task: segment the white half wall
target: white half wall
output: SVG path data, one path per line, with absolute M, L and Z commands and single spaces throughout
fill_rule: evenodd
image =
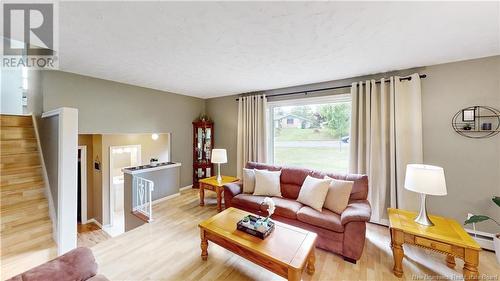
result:
M 57 204 L 57 235 L 58 255 L 61 255 L 77 247 L 77 159 L 78 137 L 78 109 L 63 107 L 42 114 L 42 118 L 46 118 L 58 116 L 58 144 L 57 187 L 57 200 L 53 203 Z

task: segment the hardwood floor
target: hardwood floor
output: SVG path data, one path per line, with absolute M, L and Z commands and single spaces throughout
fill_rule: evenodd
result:
M 94 246 L 99 243 L 107 240 L 111 238 L 111 236 L 101 229 L 98 225 L 92 222 L 85 224 L 78 224 L 77 229 L 78 234 L 77 235 L 77 243 L 78 247 L 90 247 Z
M 216 199 L 214 194 L 207 194 L 205 207 L 199 207 L 197 190 L 188 190 L 180 196 L 156 205 L 153 211 L 155 220 L 151 223 L 117 237 L 98 244 L 92 248 L 99 264 L 99 272 L 114 280 L 279 280 L 284 279 L 216 245 L 209 243 L 209 257 L 207 261 L 202 261 L 200 255 L 200 243 L 198 223 L 216 213 Z M 312 277 L 305 273 L 301 276 L 305 280 L 401 280 L 393 275 L 392 270 L 393 262 L 388 228 L 370 224 L 368 228 L 367 241 L 362 258 L 356 265 L 346 262 L 340 256 L 317 249 L 316 254 L 316 272 Z M 444 275 L 453 278 L 461 277 L 463 262 L 457 260 L 456 271 L 448 268 L 445 262 L 445 256 L 419 249 L 408 247 L 405 253 L 408 257 L 404 259 L 404 279 L 412 280 L 418 277 Z M 481 251 L 479 273 L 498 276 L 500 270 L 492 252 Z
M 202 261 L 200 255 L 200 243 L 198 223 L 216 213 L 216 201 L 215 194 L 206 194 L 205 206 L 200 208 L 197 190 L 187 190 L 180 196 L 160 203 L 153 208 L 154 221 L 124 234 L 101 242 L 91 247 L 99 265 L 99 272 L 111 280 L 265 280 L 284 280 L 284 279 L 216 245 L 209 243 L 209 257 L 207 261 Z M 344 261 L 340 256 L 318 249 L 316 253 L 316 273 L 310 277 L 305 272 L 302 276 L 303 280 L 402 280 L 393 275 L 392 270 L 393 262 L 388 228 L 376 225 L 368 224 L 367 239 L 362 259 L 355 265 Z M 451 279 L 461 278 L 463 262 L 457 259 L 456 270 L 448 269 L 443 255 L 411 247 L 405 247 L 404 272 L 403 279 L 412 280 L 441 275 L 447 276 Z M 481 251 L 479 273 L 489 275 L 491 280 L 499 280 L 500 268 L 496 262 L 494 252 Z
M 11 277 L 28 270 L 32 268 L 50 260 L 57 256 L 57 247 L 55 242 L 51 241 L 43 244 L 36 248 L 32 248 L 19 254 L 0 257 L 0 279 L 4 280 Z

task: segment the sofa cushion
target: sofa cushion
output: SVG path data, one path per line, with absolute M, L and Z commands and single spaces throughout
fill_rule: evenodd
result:
M 335 179 L 325 175 L 325 179 L 329 179 L 331 180 L 326 198 L 324 202 L 324 207 L 338 214 L 342 214 L 348 204 L 352 187 L 354 183 L 353 181 L 347 181 Z
M 243 168 L 243 177 L 242 175 L 243 181 L 242 179 L 243 185 L 243 193 L 251 194 L 254 193 L 255 185 L 255 169 L 251 169 Z M 263 170 L 266 171 L 268 170 Z
M 281 197 L 280 183 L 280 179 L 281 171 L 274 171 L 258 170 L 254 170 L 255 174 L 255 184 L 254 195 L 276 196 Z
M 294 200 L 284 198 L 276 197 L 272 197 L 273 200 L 275 204 L 275 210 L 274 214 L 283 217 L 293 219 L 297 219 L 297 213 L 303 206 L 302 204 Z M 265 205 L 261 205 L 259 209 L 267 214 L 267 208 L 269 208 Z
M 341 222 L 340 216 L 329 210 L 325 209 L 321 213 L 308 206 L 304 206 L 298 211 L 297 215 L 297 219 L 300 221 L 337 232 L 343 232 L 344 228 Z
M 314 209 L 318 211 L 321 211 L 325 202 L 326 197 L 330 187 L 330 183 L 332 179 L 320 179 L 314 178 L 310 176 L 307 176 L 303 183 L 298 196 L 297 201 Z M 346 204 L 347 207 L 347 201 Z
M 254 162 L 247 162 L 246 168 L 253 169 L 265 169 L 272 171 L 282 170 L 281 179 L 281 189 L 282 197 L 293 199 L 297 199 L 302 183 L 307 175 L 317 178 L 322 178 L 326 175 L 332 178 L 354 182 L 349 200 L 366 200 L 368 193 L 368 179 L 367 175 L 355 174 L 331 173 L 327 173 L 319 171 L 300 168 L 286 167 Z
M 304 181 L 311 171 L 307 169 L 291 167 L 287 167 L 282 169 L 281 178 L 281 192 L 283 197 L 296 200 L 297 199 L 302 185 Z
M 231 204 L 237 207 L 239 206 L 248 209 L 256 210 L 256 211 L 260 210 L 260 207 L 265 197 L 266 196 L 255 196 L 250 194 L 246 194 L 242 193 L 237 195 L 232 199 Z

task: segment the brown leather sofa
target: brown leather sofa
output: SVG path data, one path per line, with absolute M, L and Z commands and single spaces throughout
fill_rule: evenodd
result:
M 6 281 L 55 281 L 76 280 L 99 281 L 107 281 L 108 279 L 102 275 L 97 275 L 97 264 L 91 250 L 89 248 L 79 247 L 50 261 L 29 270 L 13 277 Z
M 272 171 L 282 170 L 280 179 L 282 198 L 273 197 L 276 207 L 273 219 L 299 227 L 314 232 L 318 234 L 317 247 L 342 255 L 346 260 L 353 263 L 360 259 L 365 242 L 366 224 L 371 215 L 371 207 L 367 200 L 368 190 L 368 179 L 366 175 L 325 173 L 307 169 L 288 167 L 283 167 L 252 162 L 248 162 L 246 168 L 265 169 Z M 296 201 L 303 182 L 308 175 L 318 178 L 322 178 L 326 175 L 336 179 L 354 181 L 353 187 L 347 208 L 339 215 L 324 208 L 321 213 Z M 263 216 L 267 215 L 267 206 L 261 205 L 265 196 L 256 196 L 242 193 L 242 181 L 224 185 L 224 197 L 226 208 L 231 206 Z

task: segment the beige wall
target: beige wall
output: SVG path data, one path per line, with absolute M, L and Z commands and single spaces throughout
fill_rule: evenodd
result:
M 228 164 L 221 164 L 221 174 L 236 176 L 236 169 L 237 125 L 237 113 L 238 115 L 237 103 L 235 100 L 236 96 L 228 96 L 226 97 L 207 99 L 206 102 L 207 112 L 209 116 L 214 122 L 214 142 L 215 148 L 223 148 L 227 149 Z
M 429 76 L 422 80 L 424 157 L 425 163 L 443 166 L 446 172 L 448 195 L 441 197 L 429 197 L 429 209 L 431 213 L 447 216 L 463 222 L 468 212 L 483 213 L 498 217 L 499 212 L 490 199 L 493 195 L 500 195 L 500 135 L 488 139 L 476 140 L 465 138 L 455 133 L 451 127 L 451 118 L 461 108 L 473 105 L 488 105 L 500 109 L 500 56 L 479 59 L 400 71 L 288 88 L 264 91 L 268 94 L 272 94 L 309 89 L 347 85 L 353 82 L 371 78 L 376 79 L 393 75 L 403 76 L 416 72 Z M 222 173 L 236 175 L 237 102 L 235 100 L 236 96 L 207 99 L 206 108 L 207 113 L 215 122 L 215 146 L 228 149 L 228 163 L 223 166 Z M 478 224 L 478 229 L 490 232 L 498 232 L 493 223 Z M 299 95 L 285 98 L 301 98 Z M 319 94 L 334 94 L 333 91 Z
M 91 161 L 93 166 L 91 171 L 93 175 L 93 202 L 94 217 L 98 222 L 103 223 L 103 216 L 102 214 L 103 210 L 102 205 L 103 207 L 102 200 L 102 174 L 103 176 L 102 169 L 102 135 L 92 135 L 92 159 Z M 96 162 L 100 163 L 100 169 L 95 169 L 95 164 Z
M 78 146 L 85 146 L 87 151 L 86 163 L 87 177 L 87 218 L 89 219 L 94 218 L 94 198 L 93 194 L 94 190 L 94 175 L 93 171 L 94 167 L 93 162 L 93 146 L 92 135 L 78 135 Z
M 205 109 L 205 101 L 202 99 L 134 86 L 126 84 L 79 75 L 58 71 L 44 71 L 42 75 L 43 110 L 47 111 L 64 106 L 78 108 L 79 112 L 79 134 L 114 134 L 168 132 L 172 134 L 172 153 L 171 157 L 172 161 L 182 163 L 181 172 L 181 185 L 186 186 L 192 183 L 192 123 Z
M 471 139 L 460 136 L 451 128 L 451 117 L 462 108 L 474 105 L 487 105 L 500 109 L 500 56 L 486 58 L 426 67 L 425 72 L 429 77 L 422 82 L 423 108 L 424 162 L 444 167 L 446 176 L 448 195 L 443 197 L 431 196 L 429 200 L 429 208 L 432 212 L 455 218 L 462 223 L 465 219 L 468 212 L 486 214 L 499 218 L 500 214 L 499 208 L 490 201 L 494 195 L 500 196 L 500 135 L 485 139 Z M 498 227 L 491 222 L 486 222 L 477 226 L 481 230 L 493 233 L 498 232 Z
M 55 115 L 40 119 L 38 123 L 40 142 L 41 148 L 43 152 L 44 164 L 47 174 L 48 185 L 52 202 L 54 207 L 54 213 L 57 217 L 59 204 L 58 206 L 59 165 L 59 121 L 60 115 Z

